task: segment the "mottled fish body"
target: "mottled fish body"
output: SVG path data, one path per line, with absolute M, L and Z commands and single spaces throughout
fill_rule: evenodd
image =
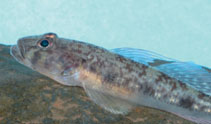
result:
M 193 63 L 186 63 L 164 57 L 149 51 L 127 48 L 122 48 L 109 50 L 90 44 L 78 41 L 58 37 L 55 33 L 48 33 L 43 35 L 26 37 L 19 39 L 17 45 L 11 47 L 11 55 L 19 62 L 55 80 L 62 84 L 70 86 L 78 86 L 83 87 L 88 95 L 94 102 L 110 112 L 118 114 L 126 114 L 135 106 L 140 105 L 154 108 L 170 112 L 197 123 L 210 124 L 211 122 L 211 74 L 209 69 L 200 66 Z

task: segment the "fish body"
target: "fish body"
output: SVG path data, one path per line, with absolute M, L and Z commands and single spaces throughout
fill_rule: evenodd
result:
M 109 50 L 90 44 L 83 42 L 59 37 L 53 33 L 48 33 L 43 35 L 31 36 L 19 39 L 17 45 L 11 46 L 11 55 L 19 62 L 57 81 L 62 84 L 70 86 L 79 86 L 84 88 L 87 94 L 94 102 L 110 112 L 118 114 L 126 114 L 134 107 L 138 105 L 160 109 L 177 115 L 197 123 L 211 124 L 211 73 L 207 70 L 192 63 L 193 65 L 176 61 L 151 52 L 147 52 L 143 50 L 131 49 L 126 48 Z M 195 70 L 191 70 L 192 66 L 196 71 L 198 68 L 198 74 L 195 74 Z M 185 64 L 191 67 L 185 70 Z M 185 74 L 180 73 L 182 69 Z M 195 83 L 199 83 L 196 86 Z

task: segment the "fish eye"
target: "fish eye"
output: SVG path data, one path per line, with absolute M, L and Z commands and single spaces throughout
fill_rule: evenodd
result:
M 49 44 L 50 44 L 48 40 L 42 40 L 39 44 L 40 46 L 45 48 L 49 46 Z

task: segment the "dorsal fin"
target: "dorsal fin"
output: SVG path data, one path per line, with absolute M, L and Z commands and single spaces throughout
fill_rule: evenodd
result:
M 150 66 L 155 69 L 162 72 L 171 77 L 181 81 L 182 82 L 193 88 L 206 94 L 211 96 L 211 73 L 210 69 L 204 67 L 193 63 L 191 62 L 182 62 L 172 59 L 171 59 L 155 53 L 153 52 L 148 51 L 139 49 L 127 48 L 116 48 L 118 49 L 113 49 L 110 51 L 120 55 L 121 55 L 132 60 L 136 62 Z
M 158 63 L 162 64 L 163 63 L 167 63 L 176 62 L 177 60 L 172 59 L 153 52 L 141 49 L 129 48 L 115 48 L 117 49 L 112 49 L 111 52 L 121 55 L 134 61 L 140 63 L 147 65 L 154 64 L 152 63 L 158 64 Z
M 194 88 L 206 94 L 211 96 L 211 73 L 204 69 L 203 67 L 190 62 L 174 62 L 174 63 L 159 65 L 161 66 L 156 66 L 155 68 L 160 71 L 166 74 L 171 77 L 176 78 L 176 79 L 181 81 Z

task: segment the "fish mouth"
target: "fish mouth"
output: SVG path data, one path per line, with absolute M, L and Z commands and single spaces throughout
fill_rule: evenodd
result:
M 16 59 L 16 61 L 17 61 L 22 64 L 23 64 L 24 60 L 23 52 L 21 52 L 19 45 L 14 45 L 10 47 L 10 52 L 11 56 L 14 56 L 12 57 Z

